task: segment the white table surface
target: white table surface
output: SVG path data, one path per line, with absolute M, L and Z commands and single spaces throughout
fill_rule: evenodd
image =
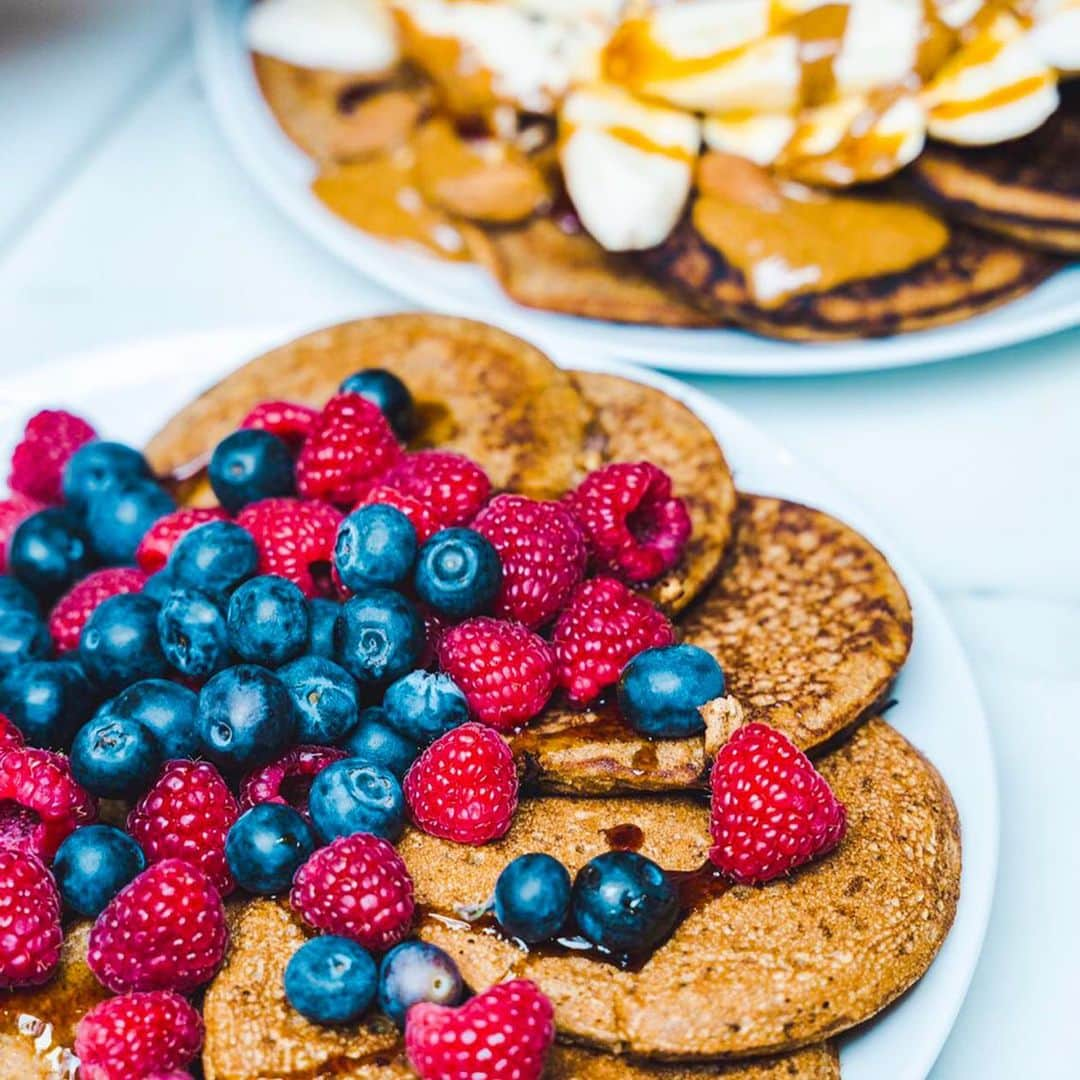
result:
M 929 367 L 885 374 L 785 381 L 696 378 L 693 382 L 751 417 L 857 495 L 916 559 L 945 602 L 969 651 L 993 724 L 1002 793 L 1001 869 L 990 932 L 974 985 L 932 1080 L 1076 1077 L 1080 1071 L 1080 1025 L 1074 1016 L 1080 963 L 1080 736 L 1080 329 L 1037 343 Z M 395 302 L 326 256 L 278 216 L 237 168 L 215 128 L 195 75 L 183 0 L 0 0 L 0 378 L 80 348 L 174 332 L 296 321 L 316 324 Z

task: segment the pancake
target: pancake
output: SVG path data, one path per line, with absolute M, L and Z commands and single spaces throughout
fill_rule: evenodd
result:
M 203 1061 L 206 1080 L 304 1080 L 331 1075 L 356 1080 L 407 1080 L 416 1076 L 405 1062 L 396 1028 L 379 1014 L 347 1027 L 323 1027 L 309 1023 L 289 1006 L 284 997 L 283 974 L 289 959 L 307 935 L 285 906 L 261 899 L 248 904 L 236 920 L 229 959 L 205 995 L 206 1038 Z M 726 1067 L 674 1068 L 631 1062 L 577 1047 L 554 1047 L 545 1077 L 551 1080 L 695 1080 L 721 1076 L 733 1080 L 834 1080 L 840 1076 L 834 1050 L 820 1045 L 795 1054 L 759 1063 Z
M 704 892 L 672 935 L 638 970 L 628 970 L 569 951 L 527 953 L 501 937 L 436 914 L 485 901 L 506 863 L 525 852 L 547 851 L 573 871 L 610 847 L 604 831 L 629 822 L 641 829 L 641 852 L 670 870 L 692 871 L 704 863 L 709 844 L 707 806 L 685 797 L 584 800 L 550 798 L 524 801 L 506 838 L 481 848 L 466 849 L 410 830 L 398 847 L 414 878 L 417 900 L 427 913 L 419 935 L 452 953 L 469 985 L 481 989 L 512 976 L 533 978 L 554 1001 L 557 1027 L 566 1039 L 604 1049 L 669 1060 L 717 1059 L 789 1051 L 844 1031 L 876 1014 L 920 978 L 935 957 L 954 918 L 959 891 L 960 853 L 958 818 L 946 785 L 930 764 L 885 722 L 874 718 L 818 765 L 848 810 L 849 834 L 833 854 L 767 886 Z
M 716 655 L 726 673 L 728 690 L 742 705 L 747 722 L 762 721 L 784 732 L 804 750 L 814 750 L 854 724 L 883 697 L 907 658 L 912 639 L 912 616 L 906 593 L 884 557 L 862 536 L 830 516 L 795 503 L 759 496 L 740 494 L 731 552 L 716 581 L 680 622 L 681 638 Z M 708 761 L 703 737 L 650 741 L 634 732 L 611 712 L 556 707 L 511 741 L 529 783 L 547 792 L 594 794 L 615 791 L 661 791 L 703 786 Z
M 204 461 L 214 446 L 235 428 L 254 405 L 267 400 L 291 400 L 321 407 L 345 377 L 364 367 L 383 367 L 397 374 L 413 392 L 421 422 L 414 446 L 436 446 L 466 454 L 485 468 L 495 488 L 541 497 L 563 494 L 577 474 L 590 413 L 572 378 L 533 346 L 495 327 L 447 316 L 404 314 L 358 320 L 317 331 L 266 353 L 226 377 L 174 416 L 146 447 L 147 457 L 158 474 L 169 475 Z M 186 502 L 206 501 L 207 486 L 202 491 L 184 493 Z

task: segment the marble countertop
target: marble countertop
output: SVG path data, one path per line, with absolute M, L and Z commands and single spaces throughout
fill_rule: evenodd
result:
M 1080 819 L 1080 754 L 1076 703 L 1080 688 L 1080 332 L 1078 328 L 1032 344 L 927 367 L 880 374 L 793 380 L 694 378 L 692 382 L 750 416 L 861 499 L 915 560 L 943 599 L 971 658 L 992 722 L 1002 794 L 1001 869 L 986 947 L 967 1001 L 932 1080 L 1077 1076 L 1080 1030 L 1073 1014 L 1080 954 L 1080 845 L 1073 830 Z M 85 347 L 177 332 L 273 323 L 330 321 L 373 303 L 395 303 L 317 248 L 276 213 L 235 164 L 213 122 L 194 70 L 186 7 L 182 0 L 0 0 L 0 130 L 5 134 L 0 192 L 0 378 Z

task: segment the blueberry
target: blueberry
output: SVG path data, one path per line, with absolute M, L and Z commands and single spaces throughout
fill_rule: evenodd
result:
M 145 727 L 134 720 L 116 715 L 106 706 L 76 733 L 69 758 L 73 775 L 90 793 L 105 798 L 134 800 L 148 788 L 157 774 L 163 759 L 162 751 L 154 735 Z
M 103 563 L 110 565 L 129 565 L 134 563 L 136 550 L 144 535 L 156 521 L 173 511 L 176 505 L 172 496 L 152 480 L 143 480 L 121 487 L 111 488 L 95 496 L 90 502 L 86 516 L 87 528 L 96 554 Z
M 47 628 L 37 614 L 20 611 L 11 611 L 0 615 L 0 678 L 4 677 L 15 668 L 28 661 L 48 658 L 52 651 L 52 640 Z
M 313 1023 L 325 1025 L 349 1023 L 359 1019 L 371 1006 L 375 998 L 377 982 L 377 967 L 371 956 L 361 945 L 349 939 L 334 935 L 326 935 L 308 940 L 292 955 L 285 972 L 284 981 L 285 995 L 292 1007 Z
M 57 851 L 52 869 L 57 886 L 67 907 L 82 916 L 95 919 L 119 891 L 145 869 L 146 861 L 143 851 L 135 840 L 119 829 L 108 825 L 94 824 L 80 828 L 68 835 Z
M 356 393 L 368 399 L 380 409 L 399 438 L 405 441 L 415 432 L 416 420 L 413 399 L 407 387 L 397 376 L 383 369 L 372 368 L 359 371 L 344 380 L 340 388 L 341 392 Z
M 142 453 L 126 445 L 107 441 L 93 441 L 77 449 L 65 465 L 62 480 L 64 502 L 79 515 L 85 513 L 93 500 L 101 493 L 153 478 L 151 470 Z
M 146 679 L 135 683 L 109 702 L 106 707 L 114 715 L 134 720 L 149 730 L 157 738 L 165 760 L 195 757 L 199 750 L 196 722 L 198 695 L 193 691 L 176 683 L 160 679 Z
M 258 549 L 252 536 L 243 528 L 231 522 L 213 521 L 192 529 L 180 539 L 169 558 L 167 570 L 178 585 L 198 589 L 209 594 L 216 600 L 222 600 L 241 583 L 256 573 L 258 562 Z
M 586 939 L 616 955 L 650 953 L 673 929 L 679 913 L 678 895 L 673 884 L 660 866 L 636 852 L 611 851 L 591 859 L 578 873 L 572 889 L 572 910 L 578 928 Z
M 389 725 L 384 710 L 379 707 L 372 707 L 361 711 L 357 724 L 342 745 L 349 755 L 386 769 L 401 779 L 420 752 L 420 748 Z
M 228 630 L 225 617 L 210 596 L 193 589 L 181 588 L 172 590 L 163 602 L 157 616 L 157 628 L 162 652 L 167 662 L 180 673 L 198 679 L 203 679 L 227 666 L 230 658 Z
M 263 575 L 251 579 L 237 588 L 230 598 L 227 613 L 229 643 L 234 653 L 246 662 L 276 667 L 302 654 L 307 648 L 310 632 L 310 617 L 307 601 L 299 587 L 287 579 L 270 575 Z
M 376 504 L 359 508 L 348 515 L 339 525 L 334 552 L 334 562 L 341 580 L 350 590 L 357 591 L 373 586 L 396 586 L 404 582 L 412 570 L 418 547 L 416 529 L 401 511 L 389 506 Z
M 358 714 L 357 690 L 355 681 L 349 673 L 332 661 L 322 657 L 304 656 L 282 667 L 277 674 L 288 690 L 294 703 L 297 720 L 297 741 L 306 744 L 333 744 L 338 742 L 356 725 Z
M 400 837 L 404 824 L 405 810 L 403 793 L 398 779 L 387 769 L 356 758 L 348 758 L 332 763 L 319 773 L 310 787 L 309 812 L 318 835 L 326 844 L 339 837 L 361 832 L 370 833 L 394 842 Z
M 294 874 L 315 849 L 316 841 L 311 828 L 301 815 L 290 806 L 268 802 L 256 805 L 244 813 L 232 826 L 226 840 L 225 853 L 231 871 L 238 884 L 250 893 L 269 896 L 286 892 L 291 885 Z
M 200 693 L 196 725 L 200 743 L 206 757 L 227 772 L 242 772 L 267 762 L 278 756 L 293 740 L 296 724 L 292 701 L 283 683 L 270 671 L 254 665 L 238 665 L 218 673 L 207 682 Z
M 499 591 L 502 578 L 501 562 L 495 549 L 487 539 L 473 530 L 462 528 L 443 529 L 430 538 L 420 550 L 415 575 L 415 588 L 420 599 L 434 609 L 455 619 L 466 618 L 489 609 Z
M 241 429 L 228 436 L 215 447 L 209 463 L 208 473 L 211 486 L 221 505 L 232 514 L 248 504 L 265 498 L 293 495 L 295 488 L 293 459 L 284 441 L 270 432 L 256 429 Z
M 424 625 L 415 608 L 400 594 L 387 589 L 375 588 L 356 595 L 344 604 L 334 632 L 335 659 L 362 684 L 388 683 L 412 670 L 418 665 L 425 647 Z
M 571 880 L 566 868 L 557 860 L 547 854 L 533 853 L 520 856 L 505 866 L 497 881 L 494 896 L 495 919 L 507 934 L 528 944 L 533 944 L 554 938 L 566 923 L 571 904 Z
M 0 575 L 0 614 L 6 614 L 20 612 L 41 616 L 40 608 L 35 596 L 23 583 L 8 575 Z
M 107 692 L 114 693 L 142 679 L 163 676 L 167 671 L 167 665 L 160 648 L 157 630 L 158 606 L 151 599 L 140 594 L 121 594 L 109 597 L 96 608 L 84 626 L 79 643 L 79 659 L 90 679 Z
M 420 941 L 413 940 L 400 943 L 384 955 L 379 968 L 378 1001 L 381 1011 L 400 1027 L 404 1027 L 405 1016 L 412 1005 L 424 1002 L 452 1006 L 459 1004 L 464 996 L 463 982 L 455 962 L 446 952 L 434 945 Z
M 310 621 L 310 631 L 309 652 L 314 655 L 334 659 L 334 627 L 342 606 L 334 601 L 323 598 L 313 598 L 308 601 Z
M 413 743 L 425 746 L 468 719 L 468 706 L 465 696 L 448 675 L 416 670 L 398 680 L 387 689 L 383 703 L 387 722 Z
M 694 645 L 682 644 L 646 650 L 637 655 L 625 668 L 618 684 L 617 697 L 620 712 L 630 725 L 643 734 L 656 738 L 680 738 L 700 733 L 706 727 L 698 708 L 725 693 L 725 677 L 720 665 L 711 654 Z
M 73 514 L 64 509 L 49 508 L 32 515 L 18 525 L 9 543 L 8 562 L 12 574 L 42 600 L 52 602 L 92 568 L 93 560 L 89 538 Z
M 149 576 L 141 590 L 142 594 L 148 596 L 160 605 L 164 603 L 176 586 L 170 574 L 164 569 Z
M 93 713 L 96 699 L 85 673 L 79 664 L 65 659 L 60 661 L 31 661 L 13 670 L 0 685 L 0 708 L 22 732 L 30 745 L 66 751 L 75 733 Z

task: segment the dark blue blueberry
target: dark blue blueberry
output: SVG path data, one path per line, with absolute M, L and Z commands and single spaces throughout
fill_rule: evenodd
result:
M 108 598 L 97 607 L 86 622 L 80 638 L 79 659 L 89 678 L 106 692 L 114 693 L 142 679 L 164 676 L 168 669 L 160 648 L 157 630 L 158 605 L 152 600 L 140 594 L 120 594 Z
M 227 619 L 229 642 L 233 651 L 244 661 L 276 667 L 302 654 L 307 648 L 310 632 L 310 617 L 307 601 L 299 587 L 287 579 L 270 575 L 263 575 L 249 580 L 236 589 L 229 601 Z
M 70 762 L 73 775 L 92 794 L 105 798 L 133 800 L 139 797 L 152 783 L 163 761 L 162 749 L 149 729 L 134 720 L 116 715 L 106 705 L 76 734 L 70 754 Z
M 84 671 L 79 664 L 65 659 L 58 661 L 31 661 L 13 670 L 0 685 L 0 711 L 6 714 L 22 732 L 30 745 L 65 751 L 70 745 L 75 733 L 92 714 L 97 700 Z
M 64 509 L 48 508 L 30 516 L 19 524 L 9 543 L 8 560 L 10 572 L 40 599 L 48 603 L 57 598 L 79 579 L 85 576 L 94 563 L 88 536 L 74 515 Z
M 309 652 L 314 655 L 334 659 L 334 627 L 342 606 L 334 601 L 323 598 L 313 598 L 308 601 L 310 620 L 310 631 Z
M 258 895 L 273 895 L 287 892 L 298 869 L 315 850 L 316 840 L 310 826 L 300 814 L 290 806 L 269 802 L 256 805 L 242 815 L 232 826 L 226 840 L 225 853 L 232 874 L 241 888 Z
M 23 583 L 8 575 L 0 575 L 0 615 L 17 612 L 24 612 L 40 617 L 41 611 L 37 600 L 34 594 Z
M 52 651 L 52 640 L 47 628 L 37 614 L 19 611 L 0 614 L 0 678 L 4 678 L 17 667 L 29 661 L 48 658 Z
M 571 903 L 571 880 L 566 868 L 557 860 L 547 854 L 531 853 L 517 857 L 505 867 L 497 880 L 494 896 L 494 913 L 499 924 L 507 934 L 528 944 L 534 944 L 554 938 L 566 923 Z
M 270 671 L 254 665 L 239 665 L 215 674 L 202 688 L 196 722 L 200 744 L 205 756 L 225 771 L 232 773 L 246 771 L 276 758 L 293 740 L 296 724 L 292 701 L 283 683 Z
M 258 566 L 258 549 L 250 532 L 231 522 L 215 521 L 196 527 L 184 535 L 173 550 L 167 565 L 167 570 L 178 585 L 197 589 L 209 594 L 220 602 L 240 584 L 255 574 Z
M 308 940 L 294 953 L 287 966 L 284 978 L 285 994 L 292 1007 L 313 1023 L 324 1025 L 351 1023 L 368 1011 L 375 999 L 377 983 L 377 967 L 370 954 L 353 940 L 334 935 L 326 935 Z
M 425 1002 L 454 1007 L 464 998 L 463 982 L 454 960 L 440 948 L 426 942 L 411 940 L 397 945 L 382 958 L 379 970 L 378 1001 L 381 1011 L 400 1027 L 404 1027 L 406 1013 L 412 1005 Z
M 375 504 L 362 507 L 349 514 L 339 526 L 334 553 L 334 562 L 341 580 L 351 591 L 359 591 L 372 586 L 397 586 L 404 582 L 411 573 L 417 554 L 418 545 L 415 527 L 402 512 L 390 506 Z
M 336 838 L 360 832 L 371 833 L 393 842 L 399 838 L 404 827 L 405 807 L 401 786 L 396 776 L 387 769 L 356 758 L 347 758 L 330 764 L 317 775 L 311 786 L 309 796 L 309 812 L 318 835 L 326 844 Z
M 430 538 L 420 550 L 415 575 L 416 592 L 420 599 L 437 611 L 456 620 L 479 614 L 489 609 L 499 591 L 502 578 L 501 562 L 495 549 L 487 539 L 473 530 L 464 528 L 443 529 Z
M 57 851 L 52 869 L 61 897 L 69 909 L 87 918 L 95 918 L 124 886 L 145 869 L 146 861 L 143 851 L 134 839 L 119 829 L 108 825 L 94 824 L 80 828 L 68 835 Z
M 219 443 L 213 452 L 209 463 L 208 474 L 211 486 L 221 505 L 231 513 L 235 513 L 249 503 L 266 498 L 293 495 L 295 488 L 293 459 L 284 441 L 269 432 L 256 429 L 243 429 L 234 432 Z
M 407 387 L 397 376 L 383 369 L 372 368 L 359 371 L 346 378 L 339 389 L 343 392 L 360 394 L 377 406 L 384 415 L 399 438 L 406 442 L 415 430 L 416 420 L 413 399 Z
M 449 676 L 416 670 L 396 681 L 386 690 L 383 705 L 387 722 L 412 742 L 425 746 L 468 719 L 468 706 L 465 696 Z
M 87 529 L 94 549 L 100 561 L 108 565 L 129 565 L 134 563 L 136 550 L 144 535 L 155 522 L 173 511 L 176 505 L 172 496 L 153 480 L 142 480 L 123 487 L 112 488 L 94 497 L 89 504 L 86 516 Z
M 401 779 L 420 752 L 420 748 L 410 741 L 388 724 L 384 710 L 379 707 L 372 707 L 362 711 L 355 727 L 343 743 L 343 748 L 352 756 L 387 769 Z
M 623 717 L 639 732 L 652 738 L 681 738 L 700 733 L 706 727 L 698 709 L 708 702 L 725 694 L 725 677 L 720 665 L 711 654 L 694 645 L 682 644 L 646 650 L 637 655 L 624 669 L 617 688 L 618 707 Z
M 135 720 L 149 730 L 156 738 L 162 749 L 164 760 L 195 757 L 200 748 L 196 728 L 198 695 L 193 691 L 176 683 L 161 679 L 147 679 L 135 683 L 104 706 L 114 715 Z
M 166 661 L 182 674 L 198 679 L 204 679 L 228 665 L 230 659 L 228 630 L 225 617 L 211 597 L 194 589 L 180 588 L 170 592 L 162 604 L 157 617 L 157 626 L 161 649 Z
M 584 938 L 616 955 L 641 955 L 649 953 L 673 930 L 679 911 L 679 903 L 676 888 L 660 866 L 636 852 L 611 851 L 591 859 L 578 873 L 572 889 L 572 911 L 578 927 Z
M 163 570 L 150 575 L 142 587 L 141 592 L 159 604 L 163 604 L 176 586 L 171 576 Z
M 335 659 L 363 685 L 389 683 L 417 667 L 425 649 L 425 635 L 423 622 L 414 606 L 400 594 L 390 590 L 377 588 L 363 591 L 346 602 L 335 625 Z
M 357 690 L 355 681 L 350 674 L 334 662 L 323 657 L 304 656 L 282 667 L 277 674 L 288 690 L 294 703 L 297 720 L 297 741 L 304 744 L 335 744 L 356 726 L 358 714 Z
M 107 441 L 93 441 L 78 448 L 65 465 L 62 480 L 64 502 L 79 515 L 85 513 L 93 499 L 103 492 L 124 487 L 152 478 L 151 469 L 142 454 L 133 448 L 119 443 Z

